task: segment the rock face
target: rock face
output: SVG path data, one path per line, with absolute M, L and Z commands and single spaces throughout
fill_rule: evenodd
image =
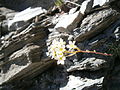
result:
M 8 82 L 13 79 L 22 77 L 22 78 L 27 75 L 31 77 L 31 75 L 29 74 L 24 74 L 26 73 L 31 73 L 30 72 L 28 72 L 33 70 L 34 71 L 30 74 L 35 74 L 34 70 L 35 72 L 36 70 L 34 69 L 39 69 L 40 67 L 44 69 L 44 60 L 40 62 L 38 61 L 41 60 L 42 50 L 39 48 L 42 48 L 45 44 L 46 43 L 39 43 L 39 41 L 42 42 L 44 42 L 44 39 L 42 39 L 46 36 L 46 32 L 44 28 L 42 29 L 29 29 L 28 31 L 24 31 L 18 34 L 18 36 L 16 33 L 15 37 L 13 34 L 12 38 L 15 40 L 10 40 L 4 41 L 3 47 L 1 49 L 1 57 L 0 57 L 2 61 L 0 65 L 1 65 L 2 70 L 1 73 L 0 82 L 3 83 L 7 81 Z M 10 42 L 6 45 L 8 46 L 5 46 L 7 42 Z M 45 64 L 47 64 L 47 61 L 45 61 Z M 30 70 L 26 69 L 29 67 Z M 36 43 L 37 41 L 37 44 L 32 44 L 35 43 Z M 23 74 L 21 72 L 22 70 Z M 21 42 L 21 46 L 20 44 Z M 40 46 L 38 45 L 40 44 Z M 16 50 L 17 48 L 17 52 Z M 51 60 L 50 62 L 52 62 Z M 47 66 L 49 66 L 48 64 Z M 24 36 L 26 37 L 23 37 Z M 20 38 L 22 39 L 19 39 Z M 29 39 L 30 38 L 32 39 Z M 15 48 L 12 48 L 13 47 Z
M 25 9 L 29 7 L 36 7 L 40 6 L 46 9 L 49 9 L 51 5 L 52 6 L 54 4 L 54 0 L 46 0 L 48 1 L 42 0 L 3 0 L 5 1 L 0 1 L 0 3 L 4 6 L 5 6 L 14 10 L 20 11 Z
M 47 10 L 40 8 L 42 7 L 37 7 L 39 8 L 33 8 L 35 9 L 29 8 L 19 13 L 14 16 L 13 20 L 9 20 L 8 23 L 8 28 L 11 32 L 11 30 L 15 30 L 22 29 L 23 25 L 25 27 L 30 23 L 27 21 L 33 18 L 35 18 L 35 16 L 40 15 L 47 12 L 45 11 Z M 16 22 L 17 22 L 17 23 L 16 24 Z
M 0 28 L 1 26 L 0 31 L 1 34 L 0 35 L 1 38 L 1 36 L 6 34 L 7 32 L 8 34 L 8 22 L 11 18 L 12 19 L 16 12 L 13 10 L 3 7 L 1 7 L 0 10 Z
M 117 14 L 117 12 L 111 9 L 104 9 L 106 10 L 102 10 L 98 12 L 92 13 L 94 14 L 89 15 L 83 20 L 81 25 L 80 28 L 79 32 L 80 32 L 78 36 L 77 35 L 76 39 L 78 42 L 83 41 L 87 39 L 92 38 L 92 37 L 97 35 L 103 31 L 108 27 L 110 26 L 108 25 L 110 25 L 118 19 L 119 19 L 119 14 Z M 111 15 L 116 14 L 113 16 Z M 109 18 L 111 19 L 108 19 Z
M 57 24 L 56 24 L 55 29 L 60 32 L 69 32 L 72 31 L 75 27 L 77 27 L 77 25 L 82 19 L 83 16 L 82 14 L 80 11 L 76 11 L 76 12 L 69 12 L 69 14 L 66 14 L 61 17 Z M 76 8 L 77 9 L 77 8 Z M 72 10 L 71 11 L 72 11 Z M 75 11 L 75 10 L 74 10 Z
M 62 4 L 70 8 L 69 9 L 67 12 L 61 11 L 61 7 L 56 7 L 49 10 L 44 10 L 44 8 L 47 9 L 51 6 L 54 1 L 50 0 L 46 1 L 27 0 L 25 1 L 9 0 L 3 0 L 5 1 L 0 1 L 1 5 L 0 10 L 0 89 L 7 90 L 101 90 L 99 89 L 108 90 L 119 90 L 119 85 L 120 81 L 119 78 L 120 72 L 119 74 L 120 44 L 120 14 L 119 8 L 114 6 L 117 4 L 117 0 L 72 0 L 67 5 L 66 3 Z M 55 60 L 52 59 L 46 55 L 49 46 L 53 40 L 58 38 L 62 38 L 67 42 L 71 40 L 75 40 L 78 47 L 82 50 L 88 50 L 92 51 L 96 50 L 98 52 L 106 53 L 110 53 L 114 56 L 108 56 L 90 53 L 79 53 L 73 56 L 69 57 L 65 60 L 65 65 L 57 65 Z M 40 6 L 42 7 L 30 8 L 20 12 L 15 12 L 14 6 L 18 10 L 22 10 L 29 6 L 33 7 L 36 6 Z M 13 2 L 17 5 L 12 6 Z M 51 4 L 42 4 L 47 2 Z M 112 1 L 115 4 L 111 5 Z M 72 3 L 71 7 L 68 6 Z M 11 8 L 12 9 L 5 8 L 7 7 Z M 1 7 L 5 5 L 6 7 Z M 7 2 L 11 2 L 7 4 Z M 25 6 L 21 8 L 21 6 Z

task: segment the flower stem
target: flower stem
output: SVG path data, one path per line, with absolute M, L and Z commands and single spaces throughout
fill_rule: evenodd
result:
M 81 53 L 79 52 L 86 53 L 90 53 L 102 55 L 108 56 L 112 56 L 112 54 L 103 53 L 99 52 L 91 51 L 85 50 L 87 51 L 80 50 L 75 52 L 77 53 Z
M 94 51 L 90 51 L 86 50 L 86 51 L 78 49 L 79 48 L 75 48 L 78 50 L 76 51 L 72 51 L 74 52 L 69 51 L 65 51 L 65 53 L 69 53 L 70 54 L 66 56 L 69 56 L 67 57 L 75 55 L 77 53 L 90 53 L 102 55 L 107 56 L 112 56 L 112 54 L 103 53 Z

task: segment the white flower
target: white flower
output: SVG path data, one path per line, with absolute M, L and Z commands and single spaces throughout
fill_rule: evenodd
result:
M 66 58 L 65 56 L 62 56 L 58 58 L 57 64 L 61 64 L 64 65 L 64 60 L 65 62 Z
M 65 50 L 66 52 L 65 45 L 64 47 L 60 47 L 56 48 L 56 52 L 59 53 L 60 52 L 61 53 L 62 51 L 62 54 Z
M 69 43 L 67 46 L 66 44 L 65 40 L 64 42 L 62 38 L 58 39 L 54 39 L 51 44 L 48 48 L 48 52 L 46 53 L 47 55 L 48 56 L 52 58 L 53 59 L 57 60 L 57 64 L 62 64 L 63 65 L 65 60 L 66 60 L 65 52 L 66 53 L 67 52 L 66 48 L 70 49 L 68 50 L 73 50 L 79 48 L 75 45 L 75 41 L 71 42 L 73 41 L 69 41 Z M 67 51 L 70 52 L 72 51 Z M 74 52 L 73 51 L 73 53 L 74 53 Z
M 71 42 L 73 41 L 69 41 L 69 45 L 66 45 L 66 46 L 69 50 L 76 49 L 78 47 L 75 45 L 75 41 Z
M 46 52 L 46 55 L 49 56 L 51 54 L 48 52 Z
M 64 40 L 60 38 L 60 45 L 65 45 L 67 43 L 63 41 Z
M 66 58 L 64 54 L 65 50 L 66 52 L 65 46 L 66 42 L 62 41 L 64 40 L 60 38 L 58 41 L 58 39 L 54 39 L 52 43 L 48 48 L 48 52 L 46 54 L 52 58 L 53 59 L 59 60 L 58 61 L 59 64 L 64 64 L 64 61 Z
M 64 60 L 58 60 L 57 62 L 58 66 L 59 64 L 64 65 Z

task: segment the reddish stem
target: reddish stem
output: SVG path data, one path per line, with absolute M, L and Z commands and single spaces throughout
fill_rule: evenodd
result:
M 112 54 L 103 53 L 92 51 L 85 51 L 79 50 L 81 51 L 76 51 L 76 53 L 80 52 L 85 53 L 91 53 L 103 55 L 108 56 L 112 56 Z
M 71 56 L 77 53 L 81 53 L 79 52 L 84 53 L 90 53 L 102 55 L 108 56 L 112 56 L 112 54 L 103 53 L 92 51 L 86 51 L 76 49 L 79 51 L 75 51 L 71 52 L 69 51 L 65 51 L 65 53 L 71 53 L 71 54 L 67 56 Z

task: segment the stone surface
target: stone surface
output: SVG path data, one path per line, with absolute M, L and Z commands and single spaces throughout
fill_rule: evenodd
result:
M 5 20 L 1 22 L 1 36 L 6 35 L 4 34 L 8 33 L 8 22 L 9 21 Z
M 53 61 L 51 60 L 50 62 L 50 58 L 47 58 L 43 53 L 45 49 L 42 48 L 45 47 L 45 42 L 48 30 L 43 26 L 40 26 L 40 28 L 33 28 L 31 27 L 26 29 L 22 31 L 17 32 L 17 31 L 12 32 L 5 36 L 1 38 L 2 42 L 0 49 L 0 64 L 1 70 L 0 77 L 1 75 L 0 80 L 1 84 L 8 82 L 14 82 L 15 80 L 20 81 L 20 80 L 24 78 L 28 79 L 25 77 L 31 78 L 37 75 L 41 72 L 42 72 L 47 69 L 47 67 L 51 66 Z M 38 70 L 42 69 L 41 70 L 41 71 Z M 25 74 L 28 73 L 30 74 Z M 37 72 L 38 71 L 40 72 Z M 18 79 L 19 77 L 19 80 Z
M 111 0 L 94 0 L 93 3 L 93 7 L 98 5 L 101 6 L 110 1 Z
M 54 28 L 58 31 L 61 32 L 68 32 L 72 31 L 76 26 L 77 28 L 77 24 L 81 21 L 83 16 L 80 12 L 81 11 L 75 11 L 77 12 L 67 14 L 63 14 L 58 22 Z
M 106 62 L 106 61 L 102 59 L 88 58 L 83 61 L 79 63 L 74 66 L 72 66 L 68 69 L 66 70 L 69 72 L 79 70 L 88 70 L 93 71 L 98 70 L 103 68 L 107 68 L 108 67 L 105 62 Z
M 111 0 L 110 5 L 111 7 L 119 12 L 120 12 L 120 5 L 119 7 L 120 1 L 116 0 Z
M 82 14 L 86 14 L 90 13 L 93 8 L 97 8 L 104 5 L 109 4 L 115 2 L 115 0 L 63 0 L 67 2 L 68 1 L 74 2 L 79 4 L 80 6 L 80 10 Z M 113 4 L 113 5 L 114 5 L 115 4 Z M 112 4 L 111 4 L 111 5 L 112 5 Z
M 84 82 L 80 77 L 76 77 L 71 75 L 69 76 L 69 80 L 66 86 L 62 88 L 59 89 L 62 90 L 75 90 L 73 89 L 77 90 L 81 90 L 88 89 L 90 90 L 90 87 L 93 85 L 98 84 L 98 85 L 102 83 L 103 79 L 103 77 L 98 79 L 93 80 L 89 79 L 84 79 Z M 97 89 L 101 88 L 99 87 L 100 88 L 95 88 Z M 86 87 L 86 88 L 85 89 L 85 87 Z
M 76 38 L 75 36 L 75 40 L 79 42 L 92 38 L 92 37 L 97 35 L 103 31 L 108 27 L 110 26 L 108 25 L 110 25 L 120 18 L 119 12 L 118 14 L 116 11 L 115 11 L 111 9 L 104 9 L 106 10 L 102 9 L 104 10 L 99 11 L 87 16 L 82 22 L 82 24 L 81 24 L 79 29 L 75 30 L 74 31 Z M 79 34 L 76 33 L 79 32 Z
M 4 15 L 0 14 L 0 21 L 5 20 L 6 17 Z
M 24 0 L 26 1 L 22 0 L 3 0 L 5 1 L 0 1 L 1 5 L 4 6 L 5 6 L 9 8 L 14 10 L 19 11 L 23 10 L 29 7 L 42 7 L 46 9 L 50 9 L 49 8 L 54 5 L 54 0 L 50 0 L 44 1 L 46 0 Z
M 1 7 L 0 10 L 0 28 L 1 36 L 3 36 L 7 34 L 8 34 L 9 30 L 8 32 L 8 20 L 12 19 L 16 12 L 10 9 L 3 7 Z
M 1 7 L 0 8 L 0 13 L 6 17 L 7 14 L 13 13 L 17 13 L 15 11 L 3 6 Z M 6 19 L 7 19 L 8 18 L 6 18 Z
M 26 25 L 28 25 L 28 22 L 27 21 L 33 18 L 35 18 L 35 16 L 42 14 L 46 12 L 46 10 L 41 8 L 42 7 L 39 7 L 35 8 L 28 8 L 21 12 L 16 14 L 13 19 L 14 20 L 10 20 L 8 23 L 8 27 L 10 31 L 19 29 L 20 28 Z
M 119 20 L 117 21 L 113 24 L 106 30 L 104 31 L 99 35 L 98 35 L 95 37 L 89 40 L 85 41 L 82 42 L 78 44 L 79 48 L 83 50 L 93 50 L 91 51 L 96 50 L 98 52 L 102 52 L 102 53 L 106 52 L 111 53 L 109 52 L 108 51 L 110 47 L 109 46 L 113 43 L 115 42 L 113 41 L 118 41 L 119 43 L 119 39 L 117 38 L 120 38 L 119 32 L 118 32 L 119 30 Z M 103 69 L 104 67 L 104 69 L 110 67 L 109 65 L 111 61 L 110 59 L 112 58 L 108 57 L 105 57 L 101 55 L 101 56 L 93 54 L 78 54 L 77 56 L 80 61 L 78 60 L 72 61 L 75 63 L 71 66 L 70 67 L 67 71 L 69 72 L 78 70 L 82 71 L 80 70 L 92 70 L 90 71 L 94 70 L 93 71 L 96 69 L 97 70 Z M 118 51 L 116 48 L 115 50 L 118 52 Z M 115 33 L 116 31 L 117 33 Z M 90 64 L 89 62 L 90 60 Z M 87 61 L 87 65 L 86 63 Z M 82 58 L 83 57 L 85 58 Z
M 98 0 L 97 3 L 105 6 L 94 7 L 94 9 L 92 4 L 89 8 L 85 8 L 85 12 L 88 11 L 85 15 L 82 16 L 82 20 L 77 12 L 81 13 L 80 12 L 79 7 L 73 8 L 68 12 L 64 13 L 57 10 L 53 11 L 49 10 L 48 13 L 40 15 L 33 16 L 37 18 L 30 18 L 27 20 L 28 24 L 26 27 L 21 25 L 21 29 L 8 32 L 0 37 L 0 89 L 7 90 L 101 90 L 101 89 L 105 90 L 109 89 L 117 90 L 119 87 L 119 70 L 120 44 L 120 17 L 118 12 L 108 7 L 109 3 L 103 4 L 109 1 Z M 75 40 L 78 47 L 82 50 L 91 50 L 91 51 L 95 50 L 102 53 L 110 53 L 113 55 L 112 57 L 108 56 L 94 54 L 86 53 L 79 53 L 73 56 L 69 57 L 65 60 L 65 65 L 56 65 L 56 61 L 51 59 L 46 56 L 47 48 L 55 38 L 63 38 L 67 42 L 70 40 Z M 11 8 L 18 7 L 13 10 L 21 10 L 26 7 L 40 4 L 36 4 L 37 1 L 32 2 L 26 3 L 28 0 L 24 1 L 20 1 L 14 0 L 16 2 L 11 2 L 6 5 L 7 7 L 10 6 L 10 3 L 16 3 L 16 6 L 10 7 Z M 63 33 L 62 29 L 56 30 L 55 25 L 61 21 L 62 23 L 62 18 L 59 18 L 66 14 L 71 16 L 75 14 L 77 18 L 74 17 L 73 21 L 69 22 L 65 19 L 61 26 L 62 27 L 66 26 Z M 8 9 L 1 9 L 3 10 L 1 14 L 7 18 L 2 19 L 0 23 L 6 22 L 3 26 L 7 28 L 7 20 L 12 19 L 15 13 L 11 11 L 5 11 Z M 78 1 L 81 6 L 84 0 L 70 0 L 73 1 Z M 2 5 L 10 1 L 5 0 L 0 2 Z M 117 4 L 117 0 L 113 0 L 113 6 Z M 25 5 L 25 7 L 20 8 L 21 5 Z M 90 4 L 86 3 L 86 6 Z M 112 3 L 111 0 L 108 2 Z M 46 2 L 49 3 L 49 0 Z M 21 18 L 24 16 L 20 16 Z M 16 21 L 16 23 L 18 22 L 20 21 Z M 1 26 L 3 27 L 2 23 Z M 68 29 L 69 33 L 67 31 Z M 88 1 L 90 0 L 85 0 Z M 71 3 L 74 4 L 76 3 Z M 24 22 L 19 22 L 22 23 Z
M 93 0 L 85 0 L 81 5 L 80 10 L 82 14 L 85 14 L 90 12 L 92 8 L 93 4 Z
M 40 75 L 34 82 L 37 82 L 29 89 L 32 90 L 45 90 L 43 89 L 50 90 L 69 90 L 67 89 L 72 90 L 74 89 L 79 90 L 86 89 L 90 90 L 88 89 L 92 88 L 96 90 L 101 88 L 102 87 L 101 84 L 103 80 L 103 76 L 101 75 L 104 75 L 105 72 L 104 71 L 92 72 L 78 72 L 70 73 L 66 73 L 65 68 L 67 67 L 63 66 L 54 66 L 48 70 Z

